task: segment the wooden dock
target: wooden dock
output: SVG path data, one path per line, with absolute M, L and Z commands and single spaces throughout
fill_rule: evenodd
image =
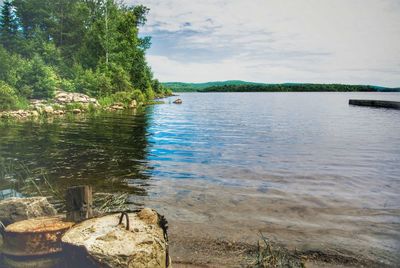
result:
M 354 99 L 350 99 L 349 102 L 350 105 L 364 106 L 380 108 L 399 109 L 400 109 L 400 102 L 395 101 L 391 101 L 373 100 L 364 100 Z

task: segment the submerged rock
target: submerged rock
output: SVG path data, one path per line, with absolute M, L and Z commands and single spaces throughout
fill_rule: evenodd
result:
M 15 222 L 28 219 L 45 216 L 53 216 L 57 214 L 57 212 L 51 204 L 47 200 L 45 197 L 33 197 L 31 198 L 12 198 L 0 201 L 0 220 L 4 225 L 8 225 Z
M 68 265 L 72 266 L 78 263 L 86 262 L 84 267 L 99 267 L 91 264 L 96 263 L 106 267 L 165 267 L 169 266 L 168 248 L 166 239 L 164 233 L 164 229 L 160 226 L 157 213 L 153 210 L 149 209 L 145 209 L 138 213 L 131 213 L 123 215 L 130 218 L 128 222 L 123 218 L 123 224 L 118 224 L 120 220 L 120 214 L 115 214 L 88 220 L 74 226 L 73 228 L 66 232 L 62 239 L 63 249 L 67 256 L 71 256 L 69 261 L 77 263 L 72 263 Z

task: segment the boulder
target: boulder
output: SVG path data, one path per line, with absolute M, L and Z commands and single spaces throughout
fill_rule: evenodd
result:
M 57 212 L 51 204 L 47 200 L 45 197 L 33 197 L 31 198 L 12 198 L 0 201 L 0 220 L 4 225 L 8 225 L 15 222 L 28 219 L 45 216 L 53 216 L 57 214 Z
M 74 103 L 87 104 L 92 103 L 98 106 L 99 104 L 97 100 L 97 99 L 89 97 L 90 96 L 80 93 L 72 93 L 60 91 L 58 91 L 55 96 L 54 101 L 59 104 L 65 104 Z
M 120 214 L 114 214 L 88 220 L 76 225 L 65 233 L 62 239 L 63 251 L 70 261 L 69 266 L 74 267 L 78 264 L 85 265 L 85 267 L 111 267 L 115 268 L 130 267 L 168 267 L 169 263 L 168 248 L 166 239 L 165 228 L 160 223 L 158 214 L 153 210 L 147 209 L 138 213 L 123 213 L 123 216 L 129 218 L 129 222 L 125 219 L 121 222 Z
M 181 104 L 184 102 L 180 99 L 176 99 L 176 100 L 172 102 L 175 104 Z

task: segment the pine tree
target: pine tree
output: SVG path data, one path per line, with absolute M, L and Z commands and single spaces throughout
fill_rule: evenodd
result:
M 19 25 L 18 20 L 14 12 L 14 8 L 10 0 L 4 0 L 3 6 L 1 10 L 0 25 L 0 42 L 7 50 L 12 51 L 18 51 L 19 33 Z

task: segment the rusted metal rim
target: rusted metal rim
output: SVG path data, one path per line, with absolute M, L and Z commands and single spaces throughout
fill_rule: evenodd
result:
M 61 241 L 61 237 L 65 231 L 72 227 L 73 223 L 69 222 L 64 222 L 58 217 L 51 217 L 47 218 L 38 218 L 17 222 L 6 227 L 3 237 L 4 239 L 3 252 L 6 257 L 44 256 L 57 253 L 62 252 Z

